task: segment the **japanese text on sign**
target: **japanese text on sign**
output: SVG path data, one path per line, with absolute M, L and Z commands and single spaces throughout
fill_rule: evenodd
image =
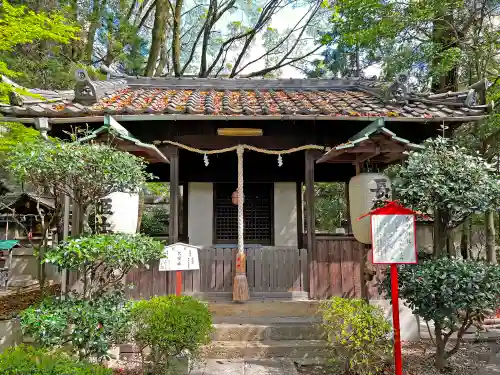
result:
M 180 243 L 176 244 L 165 247 L 164 252 L 166 258 L 160 258 L 159 271 L 170 271 L 193 270 L 199 270 L 198 248 L 192 246 Z
M 396 215 L 371 215 L 372 240 L 373 256 L 373 263 L 391 264 L 404 263 L 416 263 L 416 253 L 414 215 L 404 215 L 398 214 Z

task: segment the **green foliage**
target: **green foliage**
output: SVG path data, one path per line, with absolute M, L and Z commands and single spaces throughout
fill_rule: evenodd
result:
M 316 228 L 321 231 L 332 232 L 337 228 L 341 227 L 344 221 L 347 217 L 347 206 L 345 198 L 345 183 L 315 183 L 314 189 L 315 189 Z
M 1 133 L 0 140 L 0 159 L 3 159 L 5 155 L 9 153 L 12 149 L 20 143 L 32 142 L 40 138 L 40 132 L 32 128 L 27 127 L 20 123 L 4 122 L 0 122 L 0 127 L 3 128 Z
M 335 55 L 325 59 L 327 66 L 334 69 L 344 65 L 351 65 L 351 71 L 356 65 L 361 70 L 375 63 L 381 63 L 384 78 L 391 79 L 398 73 L 409 71 L 418 81 L 420 87 L 427 90 L 430 79 L 435 90 L 456 90 L 460 83 L 465 86 L 478 81 L 488 75 L 498 75 L 498 52 L 500 44 L 499 26 L 495 20 L 499 15 L 495 0 L 480 0 L 473 4 L 468 2 L 452 0 L 392 1 L 364 0 L 331 0 L 324 4 L 332 11 L 330 32 L 324 35 L 323 40 L 325 44 L 331 43 L 332 39 L 336 40 Z M 468 69 L 456 69 L 465 65 Z
M 147 182 L 145 185 L 145 193 L 149 195 L 153 195 L 156 197 L 163 199 L 168 199 L 170 195 L 170 187 L 169 183 L 157 182 Z
M 168 212 L 166 207 L 157 206 L 153 206 L 153 207 L 145 209 L 142 216 L 141 225 L 141 233 L 153 236 L 168 233 Z
M 136 343 L 143 352 L 148 347 L 151 351 L 152 370 L 154 374 L 161 374 L 162 369 L 168 368 L 172 357 L 183 355 L 195 357 L 201 345 L 206 344 L 210 341 L 210 336 L 213 330 L 211 316 L 205 304 L 187 296 L 179 297 L 170 295 L 163 297 L 155 297 L 150 300 L 146 300 L 135 302 L 131 310 L 132 320 L 134 322 L 133 335 Z
M 112 292 L 101 296 L 91 301 L 76 298 L 69 296 L 65 299 L 46 299 L 40 305 L 31 307 L 21 313 L 21 325 L 23 333 L 32 337 L 38 345 L 49 348 L 59 348 L 77 356 L 81 359 L 94 357 L 100 360 L 108 358 L 108 351 L 115 345 L 123 343 L 129 332 L 129 306 L 122 293 Z
M 69 23 L 61 14 L 56 12 L 48 14 L 42 12 L 36 13 L 28 9 L 24 6 L 13 6 L 6 0 L 2 0 L 0 12 L 0 53 L 10 51 L 18 45 L 27 44 L 36 41 L 54 41 L 60 43 L 68 43 L 72 40 L 74 40 L 79 28 Z M 19 76 L 16 72 L 8 68 L 7 64 L 0 58 L 0 75 L 4 75 L 12 77 Z M 0 82 L 0 102 L 8 100 L 8 93 L 13 89 L 10 85 Z
M 38 349 L 28 346 L 20 345 L 20 346 L 8 348 L 0 354 L 0 373 L 3 375 L 99 375 L 112 375 L 112 370 L 93 364 L 80 361 L 78 362 L 61 353 L 50 353 L 42 349 Z
M 46 250 L 44 262 L 50 263 L 62 268 L 77 271 L 81 274 L 84 287 L 83 293 L 84 299 L 103 293 L 121 283 L 122 279 L 132 268 L 144 265 L 147 267 L 149 262 L 163 257 L 163 244 L 147 236 L 140 234 L 115 233 L 113 234 L 99 234 L 78 238 L 73 238 L 63 242 L 57 246 Z
M 70 143 L 60 141 L 51 143 L 41 140 L 17 145 L 11 152 L 7 160 L 7 169 L 22 182 L 28 183 L 38 191 L 48 193 L 55 197 L 66 194 L 75 200 L 85 212 L 89 205 L 94 203 L 112 192 L 137 192 L 150 176 L 145 171 L 146 165 L 144 161 L 126 152 L 120 151 L 106 145 Z
M 437 347 L 436 363 L 440 368 L 446 365 L 446 359 L 457 351 L 465 331 L 473 324 L 480 323 L 500 305 L 500 268 L 496 265 L 477 261 L 463 260 L 452 258 L 440 258 L 436 260 L 428 260 L 416 265 L 399 265 L 399 290 L 400 296 L 411 309 L 425 321 L 434 321 Z M 457 331 L 458 342 L 452 349 L 445 351 L 445 347 L 449 337 Z M 391 293 L 390 275 L 388 272 L 381 286 L 381 292 Z
M 322 302 L 320 310 L 323 318 L 323 327 L 332 350 L 331 360 L 335 366 L 347 373 L 354 373 L 358 375 L 374 375 L 379 373 L 385 366 L 391 354 L 392 344 L 389 338 L 392 326 L 384 317 L 382 310 L 378 307 L 371 305 L 362 299 L 346 299 L 338 297 L 333 297 L 329 300 Z
M 452 227 L 473 213 L 484 211 L 488 208 L 498 204 L 497 200 L 500 194 L 498 179 L 493 168 L 479 155 L 471 155 L 467 149 L 452 144 L 450 140 L 439 137 L 437 139 L 425 141 L 425 150 L 411 153 L 406 163 L 394 169 L 395 177 L 392 182 L 396 193 L 404 204 L 433 216 L 438 210 L 441 214 L 447 227 Z

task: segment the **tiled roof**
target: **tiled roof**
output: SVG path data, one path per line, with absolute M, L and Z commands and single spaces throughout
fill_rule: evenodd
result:
M 294 79 L 265 80 L 261 79 L 141 78 L 128 77 L 97 82 L 89 80 L 85 74 L 81 74 L 72 97 L 66 92 L 58 97 L 56 92 L 50 93 L 48 100 L 43 100 L 17 96 L 11 98 L 11 106 L 0 106 L 0 112 L 7 116 L 32 117 L 79 117 L 86 116 L 158 114 L 210 116 L 301 116 L 334 117 L 338 116 L 355 117 L 366 116 L 370 117 L 429 118 L 462 118 L 472 116 L 481 116 L 487 113 L 488 106 L 474 105 L 476 93 L 473 89 L 459 93 L 452 93 L 436 95 L 400 94 L 395 90 L 384 90 L 380 82 L 365 80 Z

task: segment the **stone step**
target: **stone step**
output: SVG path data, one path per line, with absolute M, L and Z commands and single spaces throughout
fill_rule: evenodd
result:
M 266 340 L 264 341 L 215 341 L 203 348 L 202 353 L 205 358 L 234 359 L 240 358 L 247 359 L 275 358 L 275 357 L 298 358 L 324 358 L 328 356 L 330 350 L 327 345 L 327 342 L 323 340 Z
M 325 336 L 321 329 L 317 324 L 309 323 L 288 323 L 283 322 L 279 323 L 271 323 L 258 325 L 256 324 L 214 324 L 215 330 L 213 337 L 213 341 L 253 341 L 276 340 L 322 340 Z
M 315 316 L 307 317 L 309 316 L 297 317 L 258 317 L 236 316 L 213 316 L 212 320 L 214 324 L 248 324 L 261 325 L 284 324 L 319 324 L 323 321 L 319 316 Z
M 260 317 L 313 317 L 317 315 L 319 306 L 319 301 L 250 301 L 242 304 L 231 302 L 209 302 L 208 305 L 210 311 L 213 317 L 251 317 L 255 318 Z

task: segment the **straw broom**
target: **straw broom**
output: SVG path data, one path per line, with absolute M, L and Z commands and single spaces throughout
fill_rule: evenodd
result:
M 233 284 L 233 301 L 238 302 L 249 301 L 249 289 L 246 274 L 246 257 L 244 251 L 244 219 L 243 202 L 244 198 L 243 189 L 243 157 L 244 147 L 240 145 L 237 147 L 238 167 L 238 185 L 237 189 L 238 199 L 238 251 L 236 259 L 236 273 Z

